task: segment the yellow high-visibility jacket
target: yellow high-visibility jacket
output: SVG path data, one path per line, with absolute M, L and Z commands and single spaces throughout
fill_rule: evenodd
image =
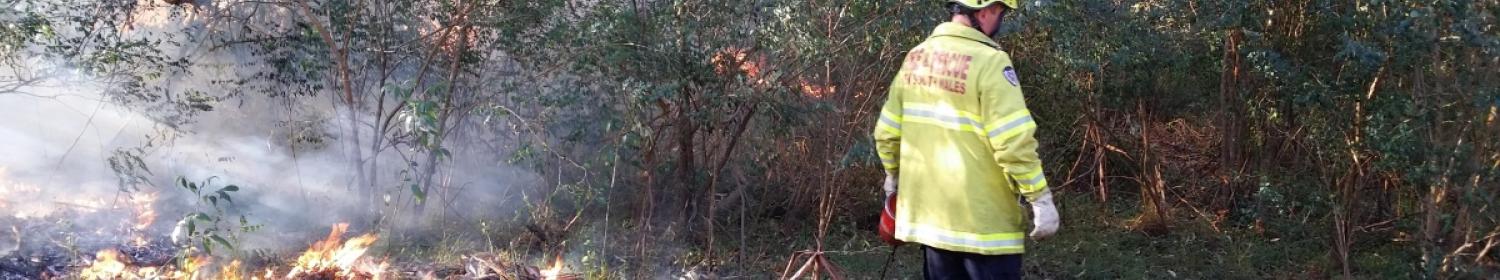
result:
M 895 233 L 897 239 L 946 250 L 989 255 L 1019 254 L 1024 252 L 1025 223 L 1018 195 L 1033 199 L 1048 191 L 1034 136 L 1036 125 L 1025 105 L 1020 86 L 1008 54 L 997 49 L 998 44 L 973 28 L 955 23 L 943 23 L 922 43 L 909 52 L 893 82 L 873 134 L 879 156 L 886 170 L 898 174 L 899 194 Z

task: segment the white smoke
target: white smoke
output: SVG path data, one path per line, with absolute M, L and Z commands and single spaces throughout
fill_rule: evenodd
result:
M 210 102 L 214 109 L 194 116 L 181 126 L 156 121 L 162 112 L 150 112 L 147 105 L 114 103 L 108 94 L 116 84 L 69 72 L 50 78 L 50 82 L 18 89 L 26 94 L 0 94 L 0 194 L 7 184 L 35 188 L 25 196 L 0 197 L 0 216 L 44 215 L 69 206 L 61 203 L 81 197 L 117 197 L 121 195 L 120 177 L 107 161 L 118 151 L 150 146 L 138 155 L 151 171 L 141 191 L 162 194 L 156 206 L 161 214 L 152 229 L 163 234 L 198 202 L 175 183 L 179 177 L 196 183 L 214 177 L 214 188 L 234 183 L 242 190 L 234 195 L 236 214 L 245 214 L 251 223 L 265 226 L 260 232 L 247 237 L 253 245 L 302 245 L 295 242 L 278 242 L 282 234 L 319 235 L 335 222 L 369 221 L 390 210 L 410 206 L 410 195 L 402 172 L 422 157 L 416 152 L 390 148 L 368 161 L 380 161 L 373 186 L 355 186 L 356 171 L 351 168 L 346 139 L 358 136 L 366 146 L 372 138 L 368 115 L 361 115 L 362 124 L 350 124 L 329 96 L 272 96 L 268 93 L 238 95 Z M 504 156 L 475 148 L 449 147 L 454 162 L 490 164 L 449 164 L 443 166 L 446 190 L 429 195 L 431 213 L 454 211 L 465 217 L 485 217 L 513 209 L 516 205 L 501 205 L 519 185 L 536 184 L 540 179 L 532 172 L 502 164 Z M 221 91 L 209 81 L 257 71 L 241 68 L 243 57 L 233 51 L 199 52 L 192 49 L 168 49 L 163 51 L 193 58 L 195 64 L 188 75 L 145 81 L 166 84 L 169 91 Z M 163 18 L 142 12 L 136 34 L 161 34 L 202 27 L 201 18 Z M 39 60 L 18 67 L 31 68 L 56 68 L 58 64 Z M 358 188 L 375 188 L 377 200 L 367 202 Z M 351 126 L 363 126 L 363 135 L 349 135 Z M 181 44 L 182 48 L 208 48 L 201 44 Z M 190 40 L 191 35 L 165 39 Z
M 17 186 L 33 186 L 39 191 L 24 197 L 0 197 L 0 204 L 11 204 L 0 214 L 41 216 L 67 206 L 61 203 L 84 197 L 101 199 L 121 195 L 118 177 L 107 161 L 118 150 L 129 150 L 151 143 L 140 156 L 150 169 L 149 182 L 141 191 L 163 194 L 157 206 L 163 214 L 153 228 L 164 232 L 192 206 L 195 200 L 175 182 L 178 176 L 195 183 L 214 177 L 214 189 L 231 183 L 241 187 L 234 196 L 237 208 L 253 223 L 265 225 L 266 244 L 282 237 L 272 233 L 295 232 L 319 233 L 332 223 L 371 218 L 372 207 L 411 207 L 398 198 L 408 196 L 401 174 L 408 165 L 400 154 L 411 152 L 392 150 L 381 153 L 381 170 L 376 170 L 383 196 L 373 205 L 366 204 L 359 191 L 351 190 L 355 176 L 344 148 L 348 125 L 326 101 L 293 104 L 290 109 L 274 98 L 250 96 L 229 99 L 176 130 L 152 120 L 147 114 L 109 102 L 97 85 L 79 84 L 26 88 L 30 95 L 0 93 L 0 181 Z M 433 193 L 431 210 L 462 212 L 464 217 L 486 217 L 512 207 L 499 204 L 508 191 L 520 184 L 534 184 L 539 178 L 527 171 L 498 164 L 500 155 L 488 155 L 453 147 L 454 160 L 496 163 L 490 166 L 457 164 L 447 165 L 451 189 L 444 198 Z M 318 144 L 296 144 L 293 139 L 300 133 L 322 138 Z

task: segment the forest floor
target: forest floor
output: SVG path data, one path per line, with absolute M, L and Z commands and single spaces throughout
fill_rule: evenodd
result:
M 1339 267 L 1331 256 L 1325 223 L 1306 221 L 1267 222 L 1271 228 L 1257 232 L 1252 225 L 1221 224 L 1216 230 L 1211 219 L 1191 214 L 1190 209 L 1180 209 L 1171 230 L 1154 236 L 1129 228 L 1129 221 L 1138 215 L 1138 203 L 1117 198 L 1106 206 L 1089 195 L 1068 193 L 1060 196 L 1059 205 L 1063 222 L 1061 231 L 1054 237 L 1040 241 L 1028 241 L 1025 268 L 1029 279 L 1322 279 L 1341 275 Z M 849 279 L 879 279 L 890 251 L 874 237 L 873 231 L 860 228 L 835 228 L 826 241 L 825 251 L 832 261 L 842 268 Z M 1359 248 L 1367 248 L 1351 254 L 1352 272 L 1356 279 L 1403 279 L 1420 278 L 1419 255 L 1409 242 L 1370 240 Z M 766 246 L 786 246 L 760 257 L 754 264 L 726 265 L 732 267 L 745 267 L 743 273 L 728 272 L 720 276 L 744 276 L 752 280 L 778 276 L 792 252 L 812 247 L 810 240 L 750 242 Z M 885 279 L 919 279 L 922 272 L 922 257 L 918 247 L 907 245 L 897 250 Z M 769 273 L 757 273 L 749 270 L 764 270 Z
M 813 223 L 798 227 L 788 220 L 752 219 L 745 226 L 724 224 L 716 230 L 715 271 L 709 273 L 700 260 L 705 259 L 702 240 L 690 230 L 674 227 L 663 228 L 664 235 L 655 236 L 648 256 L 640 259 L 632 221 L 616 219 L 610 227 L 599 221 L 552 237 L 548 226 L 525 226 L 519 217 L 508 221 L 430 223 L 415 231 L 396 231 L 382 236 L 369 255 L 391 261 L 389 271 L 403 278 L 432 274 L 441 280 L 445 275 L 472 276 L 486 264 L 524 275 L 534 275 L 548 267 L 559 267 L 564 274 L 589 279 L 713 279 L 693 276 L 713 275 L 720 279 L 775 279 L 785 271 L 796 252 L 815 248 Z M 1202 216 L 1189 208 L 1178 208 L 1170 230 L 1150 234 L 1131 228 L 1131 220 L 1139 216 L 1139 204 L 1127 193 L 1115 193 L 1109 203 L 1101 203 L 1092 195 L 1060 190 L 1057 197 L 1063 223 L 1061 232 L 1047 240 L 1029 241 L 1025 262 L 1028 279 L 1330 279 L 1343 273 L 1333 255 L 1327 219 L 1313 215 L 1272 217 L 1260 222 Z M 834 220 L 824 241 L 824 254 L 851 279 L 894 279 L 917 279 L 922 274 L 922 258 L 918 246 L 902 246 L 894 254 L 875 237 L 873 219 L 843 217 Z M 1350 255 L 1351 273 L 1357 279 L 1421 279 L 1420 255 L 1411 241 L 1393 237 L 1413 226 L 1398 224 L 1391 227 L 1357 235 Z M 45 261 L 57 271 L 71 271 L 87 265 L 90 253 L 129 240 L 99 239 L 100 244 L 32 250 L 58 256 Z M 300 250 L 259 253 L 245 263 L 251 267 L 286 265 Z M 0 262 L 0 267 L 25 268 L 37 266 L 18 259 L 12 263 Z M 0 279 L 31 279 L 28 274 L 0 273 Z M 148 259 L 126 249 L 138 263 Z M 308 241 L 290 241 L 294 249 Z M 166 242 L 160 235 L 153 244 Z M 25 244 L 53 244 L 39 241 Z M 165 245 L 144 248 L 169 248 Z M 641 275 L 642 267 L 651 268 Z

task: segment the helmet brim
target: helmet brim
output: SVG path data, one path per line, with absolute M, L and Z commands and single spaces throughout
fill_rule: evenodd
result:
M 948 5 L 957 5 L 964 8 L 974 10 L 978 10 L 990 7 L 998 4 L 1009 9 L 1013 10 L 1017 8 L 1009 4 L 1006 4 L 1005 1 L 990 1 L 986 3 L 976 6 L 968 4 L 963 1 L 953 0 L 946 1 Z

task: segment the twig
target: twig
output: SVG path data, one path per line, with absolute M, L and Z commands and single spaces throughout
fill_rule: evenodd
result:
M 882 266 L 879 279 L 887 279 L 887 272 L 890 266 L 894 259 L 894 255 L 896 254 L 897 250 L 897 246 L 890 246 L 890 251 L 886 259 L 886 260 Z
M 80 129 L 79 133 L 60 157 L 55 165 L 52 173 L 50 173 L 44 185 L 51 185 L 51 183 L 66 160 L 66 159 L 76 146 L 84 135 L 88 132 L 88 127 L 92 126 L 92 123 L 100 110 L 106 104 L 103 102 L 99 102 L 94 110 L 90 115 L 85 124 Z

